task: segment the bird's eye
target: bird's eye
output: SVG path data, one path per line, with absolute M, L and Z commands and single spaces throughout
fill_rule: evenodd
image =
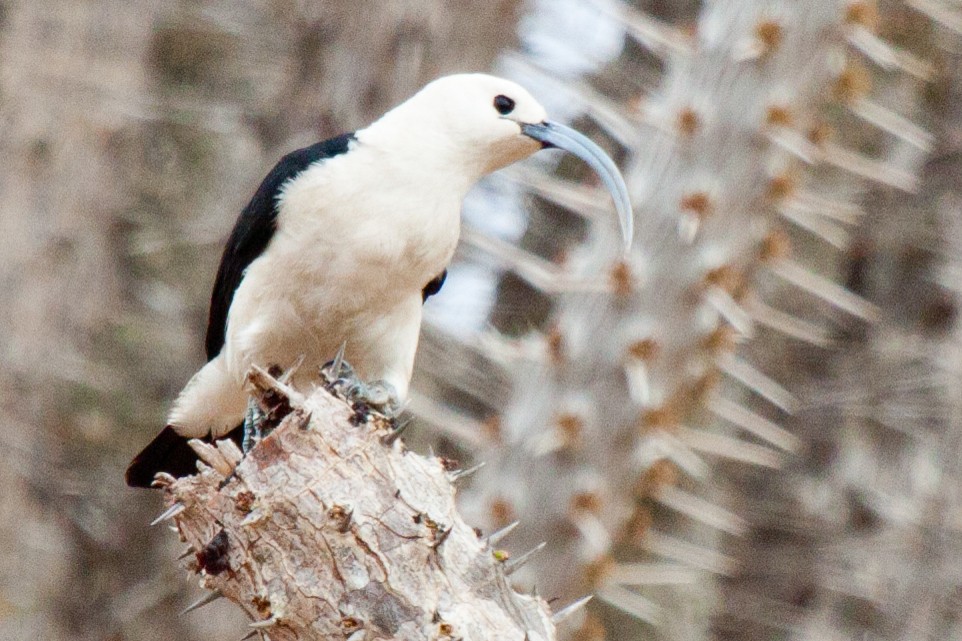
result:
M 494 108 L 502 115 L 506 115 L 512 112 L 515 107 L 515 101 L 512 99 L 504 95 L 497 95 L 494 100 Z

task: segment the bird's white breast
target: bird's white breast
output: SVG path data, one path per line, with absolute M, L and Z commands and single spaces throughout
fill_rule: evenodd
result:
M 275 251 L 296 278 L 302 274 L 316 283 L 342 287 L 349 295 L 341 300 L 342 306 L 369 305 L 372 300 L 388 301 L 420 289 L 443 270 L 451 259 L 459 234 L 459 215 L 464 192 L 458 187 L 438 183 L 408 163 L 399 162 L 361 144 L 344 155 L 323 161 L 306 170 L 285 186 L 280 197 L 277 234 L 268 251 Z
M 425 284 L 443 271 L 452 257 L 459 235 L 460 209 L 466 187 L 427 175 L 414 164 L 401 162 L 361 144 L 345 154 L 319 162 L 285 184 L 278 202 L 277 230 L 264 254 L 250 265 L 231 305 L 226 352 L 232 376 L 242 376 L 251 362 L 286 364 L 306 354 L 312 366 L 330 359 L 342 342 L 348 342 L 348 351 L 386 351 L 391 346 L 371 346 L 370 328 L 401 309 L 417 309 L 417 317 L 410 322 L 420 324 L 420 295 Z M 360 370 L 394 367 L 389 363 L 366 369 L 364 361 L 353 363 Z M 381 376 L 379 371 L 367 371 L 367 376 Z M 414 349 L 405 346 L 405 355 Z

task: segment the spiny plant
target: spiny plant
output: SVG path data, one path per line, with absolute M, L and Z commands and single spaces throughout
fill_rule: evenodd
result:
M 957 32 L 929 21 L 927 15 L 906 11 L 889 13 L 888 27 L 898 27 L 897 37 L 927 51 L 940 70 L 924 93 L 903 94 L 899 107 L 934 133 L 933 156 L 920 169 L 917 195 L 868 188 L 864 200 L 872 205 L 849 253 L 846 280 L 885 311 L 882 321 L 867 331 L 840 333 L 835 350 L 822 354 L 810 381 L 802 384 L 802 407 L 791 424 L 810 447 L 786 471 L 745 486 L 741 503 L 759 514 L 751 535 L 753 556 L 744 555 L 746 570 L 724 588 L 742 603 L 727 624 L 749 638 L 796 630 L 807 638 L 947 638 L 957 633 L 958 573 L 951 559 L 959 552 L 953 514 L 957 513 L 958 411 L 957 276 L 948 276 L 959 261 L 958 133 L 960 122 Z M 876 84 L 893 83 L 885 92 L 895 93 L 904 79 L 876 77 Z M 749 592 L 766 596 L 746 607 Z M 917 95 L 915 114 L 906 96 Z
M 180 558 L 210 592 L 185 610 L 191 612 L 223 597 L 235 602 L 251 618 L 249 638 L 302 641 L 343 637 L 356 640 L 383 638 L 427 641 L 505 639 L 553 641 L 557 625 L 585 604 L 585 598 L 552 614 L 543 598 L 514 591 L 508 578 L 524 564 L 524 558 L 508 559 L 494 550 L 497 535 L 485 537 L 464 522 L 456 510 L 454 484 L 470 473 L 437 456 L 423 457 L 406 450 L 399 438 L 405 427 L 374 412 L 365 404 L 351 404 L 337 375 L 318 380 L 319 388 L 307 397 L 255 365 L 246 377 L 253 397 L 265 411 L 264 427 L 271 432 L 245 456 L 229 438 L 212 445 L 197 439 L 190 442 L 202 461 L 198 474 L 178 479 L 161 472 L 153 484 L 164 489 L 169 507 L 155 522 L 171 520 L 188 549 Z
M 608 97 L 585 81 L 578 95 L 589 118 L 622 150 L 636 210 L 637 241 L 627 260 L 615 255 L 614 232 L 598 214 L 605 200 L 564 173 L 524 173 L 515 179 L 546 206 L 583 217 L 583 237 L 572 246 L 551 246 L 551 233 L 533 222 L 521 247 L 466 231 L 468 242 L 506 268 L 527 292 L 516 300 L 546 300 L 545 323 L 517 339 L 490 332 L 461 351 L 475 361 L 443 364 L 428 356 L 449 384 L 446 396 L 432 392 L 461 411 L 422 402 L 420 410 L 432 422 L 460 427 L 447 431 L 488 463 L 462 505 L 479 525 L 498 528 L 521 518 L 512 545 L 522 549 L 547 540 L 529 575 L 548 596 L 567 598 L 588 587 L 609 607 L 594 612 L 622 634 L 642 622 L 662 638 L 707 638 L 714 614 L 726 609 L 750 618 L 752 607 L 721 603 L 716 578 L 739 574 L 745 543 L 736 542 L 758 514 L 733 510 L 746 482 L 766 477 L 739 469 L 779 468 L 806 444 L 783 424 L 799 404 L 798 397 L 767 373 L 793 355 L 798 342 L 824 350 L 844 331 L 857 331 L 884 316 L 881 308 L 834 280 L 839 250 L 848 246 L 848 229 L 860 221 L 866 185 L 915 191 L 919 164 L 931 147 L 933 138 L 907 116 L 934 67 L 907 43 L 893 44 L 878 35 L 883 16 L 902 17 L 902 7 L 832 0 L 805 2 L 733 0 L 705 3 L 694 28 L 677 27 L 622 4 L 600 3 L 663 68 L 662 86 L 641 98 Z M 498 412 L 486 418 L 466 369 L 484 368 L 483 352 L 493 356 Z M 933 19 L 948 21 L 943 3 L 913 2 Z M 597 619 L 589 619 L 581 631 L 586 639 L 602 633 Z M 746 346 L 756 336 L 767 349 L 761 356 Z M 629 53 L 615 64 L 636 69 Z

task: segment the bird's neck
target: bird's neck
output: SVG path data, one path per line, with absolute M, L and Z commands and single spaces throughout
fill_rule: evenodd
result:
M 392 167 L 399 177 L 403 176 L 410 186 L 439 190 L 458 194 L 460 201 L 487 171 L 484 157 L 473 159 L 454 142 L 439 133 L 419 131 L 415 132 L 385 117 L 363 130 L 356 132 L 359 146 L 384 166 Z
M 352 282 L 362 274 L 373 274 L 390 293 L 373 286 L 367 290 L 382 298 L 399 295 L 418 295 L 426 283 L 440 273 L 451 259 L 459 235 L 461 203 L 472 182 L 431 162 L 421 161 L 404 151 L 377 146 L 377 138 L 366 138 L 359 133 L 358 141 L 348 152 L 309 168 L 286 186 L 279 201 L 278 236 L 284 240 L 275 244 L 275 251 L 289 253 L 295 262 L 305 255 L 323 255 L 327 276 Z

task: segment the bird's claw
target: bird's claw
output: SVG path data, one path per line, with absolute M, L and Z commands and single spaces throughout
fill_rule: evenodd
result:
M 358 381 L 348 390 L 347 397 L 352 403 L 360 402 L 390 418 L 398 416 L 402 408 L 399 396 L 394 386 L 385 380 L 379 380 L 368 383 Z
M 249 399 L 248 406 L 243 425 L 243 435 L 242 448 L 245 455 L 258 444 L 263 437 L 262 427 L 265 417 L 263 413 L 258 406 L 255 400 Z
M 385 380 L 379 380 L 368 383 L 361 380 L 354 369 L 344 358 L 344 347 L 342 346 L 335 358 L 321 367 L 321 375 L 325 383 L 326 389 L 343 397 L 353 405 L 361 404 L 390 418 L 396 417 L 402 409 L 400 398 L 394 386 Z
M 339 352 L 337 356 L 331 361 L 322 366 L 320 372 L 326 387 L 329 391 L 338 392 L 345 396 L 351 388 L 360 382 L 353 368 L 347 361 L 343 359 L 343 352 Z

